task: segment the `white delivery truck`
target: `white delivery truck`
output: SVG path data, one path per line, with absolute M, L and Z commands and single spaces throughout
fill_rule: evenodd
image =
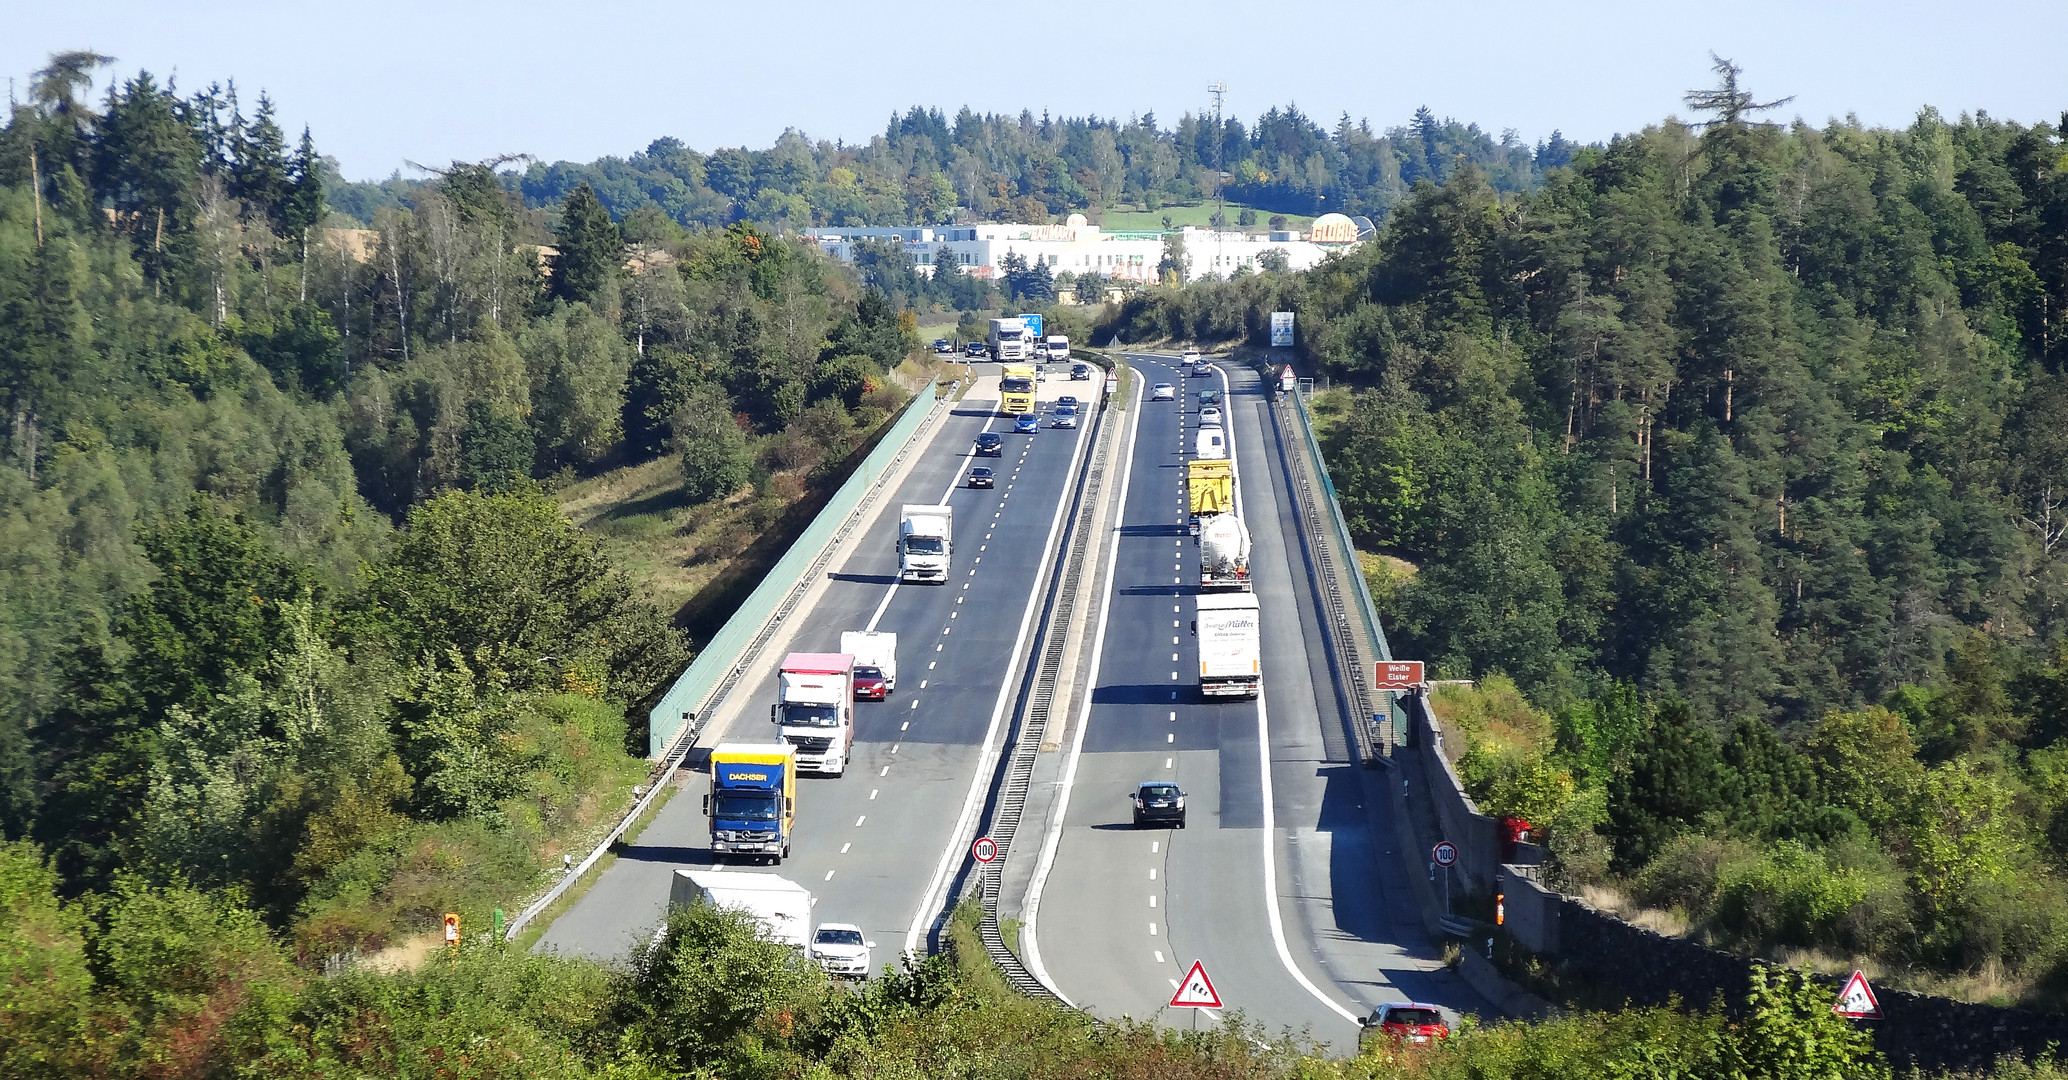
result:
M 671 880 L 670 907 L 703 904 L 745 912 L 761 925 L 768 940 L 805 950 L 812 929 L 811 911 L 814 901 L 808 889 L 775 874 L 735 871 L 677 869 Z
M 1033 360 L 1032 343 L 1025 319 L 1020 317 L 989 319 L 986 343 L 993 359 L 1002 362 L 1024 362 Z
M 1249 572 L 1251 541 L 1249 533 L 1241 519 L 1230 512 L 1206 516 L 1200 532 L 1199 543 L 1201 565 L 1200 586 L 1201 590 L 1220 589 L 1236 589 L 1249 592 L 1252 588 Z
M 1204 460 L 1226 459 L 1228 455 L 1225 432 L 1222 427 L 1215 425 L 1201 426 L 1196 432 L 1194 457 Z
M 1259 601 L 1253 592 L 1204 594 L 1196 598 L 1196 618 L 1194 624 L 1200 668 L 1200 689 L 1204 696 L 1256 697 L 1261 690 Z
M 778 673 L 780 698 L 772 707 L 772 720 L 778 727 L 780 740 L 796 749 L 797 769 L 842 775 L 851 756 L 854 737 L 854 656 L 843 653 L 797 653 L 786 656 Z
M 846 631 L 841 634 L 840 645 L 841 652 L 852 655 L 856 667 L 874 667 L 882 672 L 886 691 L 895 691 L 897 676 L 897 635 L 891 632 L 871 631 Z
M 952 547 L 952 507 L 945 505 L 904 504 L 901 508 L 898 543 L 900 577 L 901 581 L 945 583 L 951 565 Z
M 1069 338 L 1065 335 L 1048 335 L 1045 340 L 1047 352 L 1047 361 L 1053 363 L 1062 363 L 1068 361 L 1070 349 Z

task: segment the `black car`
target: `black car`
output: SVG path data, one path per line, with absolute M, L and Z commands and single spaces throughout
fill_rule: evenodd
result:
M 1057 399 L 1055 404 L 1059 408 L 1066 407 L 1074 409 L 1081 407 L 1081 402 L 1073 395 L 1062 395 Z
M 1070 370 L 1070 378 L 1074 381 L 1090 381 L 1091 373 L 1088 365 L 1080 363 L 1072 366 Z
M 978 435 L 975 441 L 975 453 L 979 456 L 1002 457 L 1002 436 L 994 432 L 985 432 Z
M 954 352 L 953 344 L 946 338 L 935 339 L 932 345 L 933 351 L 937 354 L 946 354 Z
M 995 475 L 993 470 L 989 467 L 978 466 L 971 469 L 967 480 L 968 488 L 995 488 Z
M 1186 814 L 1184 793 L 1172 782 L 1143 782 L 1131 798 L 1133 809 L 1133 825 L 1138 828 L 1148 825 L 1168 825 L 1181 829 L 1185 827 Z
M 988 349 L 986 345 L 980 342 L 972 342 L 966 345 L 964 353 L 967 358 L 982 358 L 988 356 Z

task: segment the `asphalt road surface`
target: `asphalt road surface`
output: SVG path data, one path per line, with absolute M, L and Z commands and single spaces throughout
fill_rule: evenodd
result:
M 1038 963 L 1070 1001 L 1101 1015 L 1146 1018 L 1188 1027 L 1194 1018 L 1165 1006 L 1193 961 L 1201 960 L 1225 1004 L 1274 1034 L 1289 1031 L 1344 1050 L 1355 1045 L 1356 1019 L 1381 1002 L 1413 998 L 1476 1013 L 1485 1005 L 1442 965 L 1416 914 L 1389 807 L 1355 763 L 1329 667 L 1297 519 L 1270 419 L 1271 395 L 1251 370 L 1232 366 L 1209 378 L 1188 377 L 1173 358 L 1129 353 L 1147 382 L 1176 384 L 1176 402 L 1142 401 L 1092 700 L 1070 782 L 1056 855 L 1039 892 Z M 1184 466 L 1194 448 L 1199 389 L 1226 387 L 1241 512 L 1253 536 L 1252 577 L 1261 608 L 1263 695 L 1259 701 L 1203 698 L 1198 691 L 1192 604 L 1199 570 L 1196 544 L 1185 529 Z M 1128 796 L 1143 780 L 1175 780 L 1187 794 L 1188 828 L 1133 829 Z
M 789 650 L 837 652 L 841 631 L 872 628 L 899 634 L 899 686 L 886 702 L 859 702 L 854 759 L 843 778 L 801 777 L 791 857 L 779 866 L 737 866 L 778 873 L 813 890 L 815 921 L 855 922 L 876 945 L 875 965 L 893 963 L 921 909 L 994 730 L 1015 647 L 1020 638 L 1072 471 L 1069 466 L 1086 431 L 1047 427 L 1047 403 L 1065 393 L 1090 401 L 1098 394 L 1097 383 L 1051 377 L 1040 385 L 1045 417 L 1038 435 L 1011 434 L 1011 422 L 995 415 L 995 400 L 965 397 L 869 532 L 801 623 Z M 692 775 L 638 838 L 543 935 L 538 948 L 604 959 L 624 957 L 663 917 L 673 870 L 715 866 L 702 805 L 708 776 Z M 897 504 L 944 502 L 955 508 L 951 579 L 944 585 L 896 584 Z M 777 692 L 772 677 L 755 687 L 724 737 L 727 741 L 773 742 L 768 710 Z M 971 457 L 974 437 L 983 430 L 1004 432 L 1004 457 Z M 996 489 L 969 489 L 963 479 L 977 463 L 998 470 Z

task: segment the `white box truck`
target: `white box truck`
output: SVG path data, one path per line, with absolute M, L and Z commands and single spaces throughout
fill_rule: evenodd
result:
M 901 508 L 898 542 L 900 577 L 901 581 L 945 583 L 951 565 L 952 547 L 952 506 L 905 504 Z
M 761 925 L 768 940 L 806 950 L 812 926 L 811 911 L 814 901 L 807 888 L 774 874 L 738 871 L 677 869 L 671 880 L 670 906 L 688 906 L 700 903 L 743 911 Z
M 796 653 L 786 656 L 778 673 L 780 698 L 772 707 L 772 721 L 777 724 L 781 741 L 795 748 L 798 769 L 842 775 L 850 758 L 854 739 L 854 657 L 845 653 Z
M 873 631 L 846 631 L 841 634 L 840 651 L 853 656 L 856 667 L 874 667 L 882 672 L 886 691 L 895 691 L 897 678 L 897 635 L 891 632 Z
M 993 359 L 1002 362 L 1023 362 L 1033 360 L 1032 344 L 1026 321 L 1020 317 L 989 319 L 986 343 Z
M 1261 686 L 1260 659 L 1260 624 L 1258 599 L 1253 592 L 1204 594 L 1196 598 L 1196 616 L 1194 624 L 1200 668 L 1200 689 L 1204 696 L 1257 697 Z
M 1048 362 L 1059 363 L 1067 361 L 1069 357 L 1070 343 L 1067 335 L 1048 335 L 1045 340 Z

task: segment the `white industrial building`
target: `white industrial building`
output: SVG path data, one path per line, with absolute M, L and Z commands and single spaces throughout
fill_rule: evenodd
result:
M 1094 272 L 1117 281 L 1154 283 L 1164 255 L 1166 233 L 1158 231 L 1107 231 L 1088 223 L 1082 214 L 1072 214 L 1061 226 L 996 223 L 931 227 L 815 228 L 805 234 L 830 255 L 852 263 L 858 242 L 887 241 L 902 245 L 926 274 L 946 261 L 983 280 L 1001 276 L 1003 259 L 1017 253 L 1031 265 L 1046 264 L 1054 274 Z M 1369 226 L 1332 213 L 1317 220 L 1308 232 L 1247 233 L 1186 227 L 1181 230 L 1188 261 L 1187 281 L 1211 275 L 1226 278 L 1241 267 L 1255 273 L 1264 252 L 1282 251 L 1290 270 L 1310 269 L 1328 255 L 1349 249 L 1369 235 Z

